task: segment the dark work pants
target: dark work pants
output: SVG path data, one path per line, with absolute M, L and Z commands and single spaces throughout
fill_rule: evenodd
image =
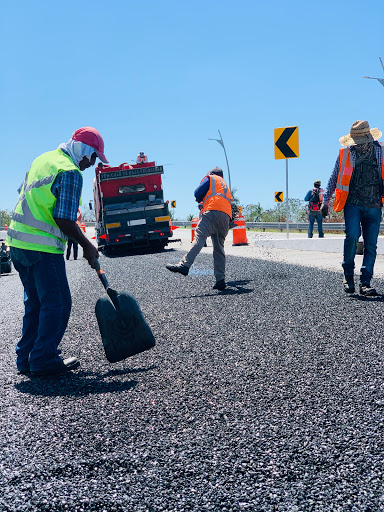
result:
M 360 282 L 364 284 L 370 284 L 373 273 L 377 249 L 377 241 L 379 233 L 382 209 L 378 208 L 361 207 L 353 204 L 346 204 L 344 208 L 345 230 L 346 235 L 344 243 L 344 257 L 342 265 L 345 276 L 353 276 L 355 264 L 354 262 L 356 253 L 357 243 L 362 232 L 364 242 L 363 259 L 362 265 L 360 270 L 361 272 Z
M 310 210 L 309 215 L 308 237 L 311 238 L 313 237 L 313 230 L 315 221 L 317 221 L 319 236 L 320 238 L 324 237 L 323 229 L 322 225 L 323 221 L 323 219 L 321 211 L 311 211 Z
M 25 310 L 23 320 L 22 335 L 16 347 L 17 361 L 17 368 L 21 371 L 30 370 L 37 371 L 61 361 L 59 346 L 67 326 L 71 309 L 71 296 L 68 284 L 63 254 L 54 254 L 15 248 L 11 246 L 11 257 L 15 268 L 18 272 L 24 288 L 24 302 Z
M 68 238 L 67 246 L 66 259 L 69 260 L 71 253 L 71 249 L 73 245 L 73 248 L 74 260 L 77 260 L 78 256 L 78 243 L 72 239 L 70 238 Z

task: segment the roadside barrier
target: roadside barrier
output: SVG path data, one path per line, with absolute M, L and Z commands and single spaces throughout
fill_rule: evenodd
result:
M 197 218 L 193 218 L 191 221 L 191 244 L 193 241 L 195 236 L 195 232 L 197 225 L 199 221 L 199 219 Z
M 234 221 L 236 225 L 233 229 L 233 246 L 244 245 L 248 245 L 248 242 L 246 232 L 245 218 L 242 215 L 241 217 L 237 217 Z

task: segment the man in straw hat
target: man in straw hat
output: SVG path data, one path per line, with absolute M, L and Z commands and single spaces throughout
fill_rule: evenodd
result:
M 370 129 L 368 122 L 359 120 L 353 123 L 349 134 L 344 136 L 339 139 L 342 146 L 332 174 L 329 180 L 322 208 L 322 213 L 324 217 L 328 214 L 328 203 L 336 189 L 334 209 L 337 213 L 344 209 L 345 229 L 345 237 L 342 267 L 344 271 L 344 290 L 348 293 L 354 293 L 355 289 L 354 278 L 354 261 L 358 240 L 362 232 L 364 242 L 363 263 L 362 261 L 359 289 L 361 295 L 372 296 L 377 295 L 376 290 L 371 287 L 371 282 L 376 255 L 377 243 L 381 219 L 384 189 L 384 160 L 383 155 L 384 149 L 377 140 L 382 136 L 382 132 L 376 128 Z

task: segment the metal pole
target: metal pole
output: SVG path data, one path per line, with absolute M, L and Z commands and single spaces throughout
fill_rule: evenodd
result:
M 228 160 L 226 151 L 225 147 L 224 142 L 221 135 L 220 130 L 218 130 L 221 140 L 221 141 L 224 151 L 226 159 L 227 167 L 228 171 L 229 185 L 230 191 L 232 190 L 231 183 L 230 172 Z
M 220 130 L 218 130 L 220 136 L 220 140 L 218 139 L 213 139 L 209 138 L 208 140 L 214 140 L 218 142 L 223 148 L 225 155 L 227 165 L 228 173 L 228 178 L 230 191 L 232 190 L 231 186 L 231 182 L 229 165 L 226 151 L 225 147 L 224 142 L 221 135 Z
M 288 193 L 288 159 L 286 159 L 286 226 L 287 240 L 289 237 L 289 212 Z

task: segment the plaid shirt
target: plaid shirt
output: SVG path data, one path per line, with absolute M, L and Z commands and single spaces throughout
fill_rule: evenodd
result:
M 340 168 L 340 152 L 337 158 L 334 169 L 329 179 L 326 191 L 324 195 L 324 203 L 328 204 L 330 199 L 335 191 L 339 172 Z M 382 151 L 380 143 L 374 141 L 375 153 L 378 165 L 378 171 L 381 180 L 382 158 Z M 356 158 L 356 154 L 354 146 L 350 146 L 351 160 L 352 166 L 355 167 Z
M 57 199 L 53 215 L 53 217 L 75 221 L 77 220 L 79 206 L 83 182 L 83 178 L 79 171 L 76 170 L 72 171 L 67 171 L 59 173 L 54 182 L 50 190 Z

